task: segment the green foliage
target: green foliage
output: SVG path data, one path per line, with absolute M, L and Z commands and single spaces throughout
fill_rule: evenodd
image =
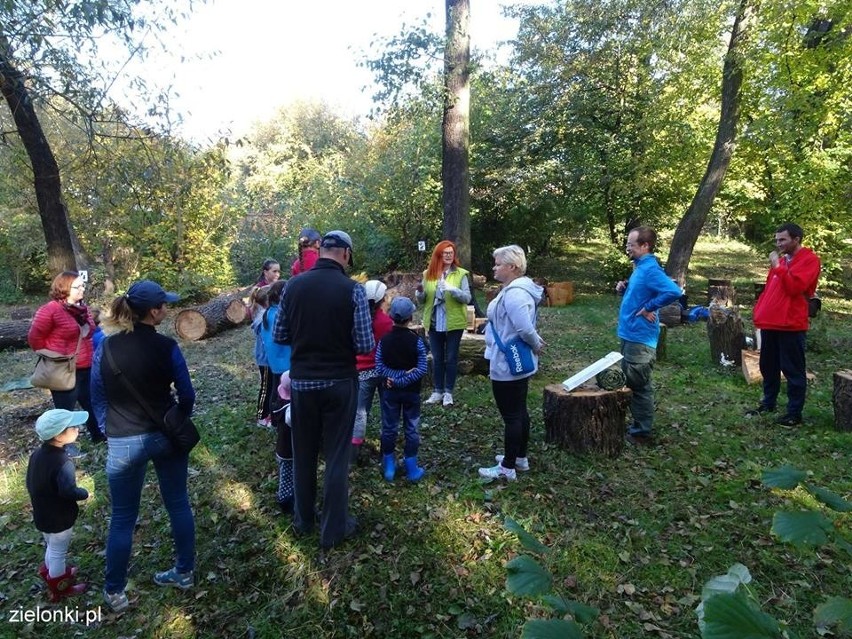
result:
M 596 619 L 599 613 L 597 609 L 565 598 L 553 592 L 553 575 L 530 555 L 519 555 L 506 564 L 507 575 L 506 588 L 511 594 L 537 600 L 546 605 L 559 615 L 568 615 L 583 624 L 590 624 Z M 550 639 L 556 637 L 582 638 L 581 628 L 573 620 L 557 619 L 530 619 L 523 626 L 522 637 L 529 639 Z M 539 555 L 548 555 L 551 551 L 509 516 L 504 519 L 504 528 L 517 535 L 524 548 Z

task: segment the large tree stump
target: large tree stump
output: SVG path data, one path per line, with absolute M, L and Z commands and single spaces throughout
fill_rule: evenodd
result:
M 217 297 L 202 305 L 181 310 L 175 318 L 175 332 L 183 339 L 191 341 L 203 339 L 239 325 L 245 322 L 247 318 L 247 309 L 240 293 L 230 293 L 225 295 Z
M 16 321 L 6 321 L 0 322 L 0 349 L 5 348 L 28 348 L 27 336 L 32 322 L 28 320 L 18 320 Z
M 581 389 L 569 392 L 560 384 L 552 384 L 545 387 L 543 395 L 543 412 L 545 427 L 545 441 L 577 454 L 582 454 L 590 452 L 600 453 L 610 457 L 617 457 L 623 451 L 626 426 L 626 416 L 631 394 L 629 389 L 610 391 Z
M 710 346 L 711 361 L 717 365 L 741 366 L 741 354 L 745 344 L 745 336 L 742 321 L 736 307 L 725 307 L 714 304 L 709 307 L 709 315 L 707 323 L 707 329 Z
M 661 325 L 667 327 L 673 328 L 682 324 L 683 322 L 683 308 L 679 302 L 675 302 L 659 309 L 658 314 Z
M 724 279 L 708 279 L 707 306 L 716 305 L 726 307 L 734 307 L 736 304 L 736 299 L 735 290 L 730 280 Z
M 835 429 L 839 431 L 852 432 L 852 370 L 842 370 L 834 373 L 833 399 L 833 403 L 835 419 Z

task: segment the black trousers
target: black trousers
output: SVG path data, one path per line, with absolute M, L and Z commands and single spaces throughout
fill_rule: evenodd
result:
M 504 422 L 504 458 L 501 463 L 504 468 L 514 468 L 517 457 L 527 457 L 527 451 L 530 432 L 530 419 L 526 402 L 528 393 L 529 377 L 525 377 L 517 380 L 503 381 L 492 380 L 492 391 L 499 411 Z
M 325 470 L 323 484 L 322 514 L 320 524 L 320 544 L 327 548 L 342 542 L 351 526 L 348 510 L 348 482 L 350 447 L 358 395 L 358 378 L 354 378 L 335 382 L 330 387 L 319 390 L 301 391 L 293 389 L 291 403 L 291 429 L 293 449 L 295 493 L 294 527 L 301 533 L 312 532 L 316 515 L 317 472 L 318 458 L 321 446 L 325 459 Z

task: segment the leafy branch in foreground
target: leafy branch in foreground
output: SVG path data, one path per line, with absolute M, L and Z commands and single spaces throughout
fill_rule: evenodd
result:
M 550 572 L 533 557 L 529 555 L 520 555 L 507 563 L 507 591 L 514 595 L 523 596 L 541 602 L 563 618 L 557 619 L 529 619 L 523 626 L 522 639 L 582 639 L 583 635 L 579 625 L 593 622 L 599 614 L 598 609 L 565 598 L 553 590 L 553 578 Z M 550 553 L 550 549 L 540 542 L 515 521 L 508 517 L 504 521 L 505 528 L 516 535 L 525 549 L 542 557 Z M 565 619 L 569 614 L 572 619 Z
M 792 639 L 796 636 L 780 622 L 761 610 L 755 596 L 748 587 L 752 577 L 747 568 L 738 562 L 730 568 L 727 574 L 713 577 L 705 585 L 702 592 L 702 600 L 696 610 L 702 639 L 723 639 L 731 637 L 749 637 L 753 639 L 776 639 L 782 637 Z M 789 491 L 804 490 L 808 500 L 815 500 L 816 509 L 800 511 L 779 511 L 775 513 L 771 530 L 781 541 L 801 546 L 823 546 L 830 542 L 849 554 L 852 546 L 843 535 L 843 529 L 848 530 L 849 514 L 852 510 L 852 504 L 833 492 L 805 481 L 807 473 L 788 466 L 765 471 L 761 480 L 768 487 Z M 837 636 L 852 636 L 852 599 L 837 596 L 828 598 L 814 610 L 814 623 L 819 634 L 833 633 Z

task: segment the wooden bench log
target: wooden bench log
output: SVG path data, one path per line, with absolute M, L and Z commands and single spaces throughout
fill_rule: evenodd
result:
M 833 380 L 834 384 L 833 389 L 833 404 L 835 420 L 835 429 L 844 432 L 852 432 L 852 370 L 842 370 L 834 373 Z
M 598 453 L 614 458 L 620 455 L 625 446 L 626 416 L 631 394 L 628 388 L 612 391 L 580 389 L 568 393 L 561 384 L 552 384 L 545 387 L 543 395 L 543 412 L 545 427 L 545 441 L 577 454 Z
M 19 349 L 22 348 L 28 348 L 27 336 L 32 322 L 28 320 L 15 320 L 13 321 L 4 321 L 0 322 L 0 349 L 7 348 Z
M 184 340 L 194 341 L 206 338 L 228 329 L 238 326 L 247 320 L 247 309 L 240 293 L 230 293 L 215 298 L 202 305 L 180 310 L 175 319 L 175 332 Z
M 709 308 L 709 315 L 707 323 L 707 330 L 710 347 L 711 362 L 718 366 L 726 362 L 731 362 L 731 366 L 742 366 L 742 351 L 745 346 L 745 336 L 742 321 L 736 307 L 726 307 L 713 304 Z

